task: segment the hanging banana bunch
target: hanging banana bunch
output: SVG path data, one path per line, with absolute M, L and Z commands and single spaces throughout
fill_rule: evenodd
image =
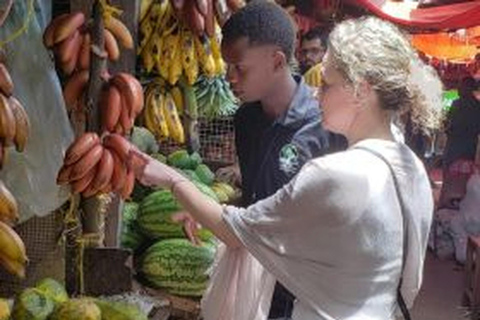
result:
M 221 57 L 220 48 L 221 31 L 219 24 L 225 17 L 229 17 L 233 11 L 238 9 L 243 5 L 243 1 L 191 0 L 193 1 L 147 1 L 142 2 L 140 29 L 141 38 L 138 53 L 141 59 L 144 69 L 148 73 L 156 72 L 171 85 L 175 85 L 183 74 L 189 84 L 193 85 L 201 72 L 211 77 L 223 74 L 225 70 L 224 63 Z
M 183 112 L 183 97 L 179 87 L 174 87 L 168 88 L 162 79 L 156 79 L 146 88 L 145 97 L 146 101 L 143 116 L 144 123 L 146 128 L 153 133 L 158 141 L 164 142 L 170 139 L 176 143 L 181 145 L 185 143 L 185 134 L 182 122 L 180 116 Z

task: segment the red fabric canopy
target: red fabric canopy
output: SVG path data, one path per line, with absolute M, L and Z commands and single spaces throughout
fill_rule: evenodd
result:
M 388 0 L 347 0 L 352 4 L 366 8 L 378 16 L 391 21 L 397 24 L 422 29 L 431 29 L 438 30 L 467 28 L 480 25 L 480 1 L 472 1 L 429 8 L 425 8 L 417 9 L 417 2 L 403 2 Z

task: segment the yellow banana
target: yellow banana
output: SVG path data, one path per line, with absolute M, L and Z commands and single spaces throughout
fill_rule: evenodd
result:
M 181 90 L 178 86 L 174 86 L 171 90 L 170 92 L 175 103 L 176 108 L 178 113 L 180 116 L 183 115 L 184 109 L 184 98 Z
M 12 145 L 14 140 L 16 129 L 16 123 L 14 114 L 6 97 L 2 94 L 0 94 L 0 138 L 4 141 L 4 145 L 8 146 Z
M 171 35 L 171 41 L 169 50 L 170 50 L 170 64 L 168 77 L 168 81 L 171 85 L 175 85 L 179 79 L 182 74 L 182 62 L 181 55 L 182 57 L 180 38 L 182 33 L 178 32 Z
M 193 85 L 196 81 L 198 77 L 199 70 L 198 61 L 196 55 L 194 37 L 193 33 L 189 30 L 185 30 L 182 34 L 181 42 L 182 64 L 188 84 Z
M 184 129 L 175 106 L 174 100 L 169 92 L 166 92 L 164 98 L 162 105 L 163 110 L 164 109 L 166 121 L 170 133 L 173 140 L 179 144 L 185 144 L 185 138 Z
M 155 61 L 153 56 L 152 53 L 154 44 L 153 40 L 154 36 L 154 34 L 146 44 L 141 53 L 141 56 L 143 64 L 147 73 L 150 73 L 153 69 L 155 65 Z
M 30 132 L 30 123 L 28 115 L 24 108 L 18 100 L 12 96 L 9 99 L 9 104 L 14 116 L 16 124 L 15 127 L 15 135 L 13 141 L 15 145 L 18 152 L 22 152 L 26 146 Z
M 16 199 L 14 197 L 1 180 L 0 182 L 0 221 L 9 222 L 16 222 L 19 218 L 18 207 Z
M 164 39 L 161 37 L 159 33 L 155 33 L 152 40 L 153 44 L 152 45 L 152 55 L 154 63 L 158 73 L 160 73 L 161 66 L 162 52 L 164 43 Z
M 1 260 L 16 261 L 19 263 L 24 264 L 28 262 L 28 259 L 26 253 L 25 246 L 22 240 L 18 234 L 8 225 L 0 221 L 0 256 Z
M 0 299 L 0 319 L 2 320 L 6 320 L 10 319 L 11 312 L 9 303 L 8 302 L 6 299 Z
M 215 65 L 215 72 L 218 76 L 218 74 L 223 74 L 225 70 L 225 64 L 222 58 L 221 53 L 220 45 L 220 41 L 218 33 L 216 35 L 210 38 L 210 46 Z
M 172 136 L 172 133 L 168 124 L 167 119 L 167 115 L 163 106 L 165 101 L 164 97 L 161 93 L 157 93 L 154 100 L 153 107 L 154 116 L 155 122 L 158 132 L 160 136 L 160 140 L 164 140 Z
M 153 113 L 151 112 L 154 95 L 154 90 L 152 90 L 152 86 L 148 86 L 145 92 L 145 107 L 143 111 L 143 116 L 145 127 L 155 135 L 156 135 L 156 131 Z
M 2 265 L 9 273 L 14 275 L 22 279 L 25 278 L 25 263 L 15 260 L 11 260 L 5 257 L 1 256 L 0 257 L 0 265 Z
M 198 37 L 194 37 L 195 49 L 199 58 L 200 64 L 203 70 L 208 77 L 213 77 L 215 74 L 216 68 L 214 59 L 211 51 L 209 38 L 203 37 L 201 41 Z

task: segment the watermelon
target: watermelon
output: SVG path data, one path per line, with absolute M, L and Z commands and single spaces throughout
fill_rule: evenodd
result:
M 122 215 L 122 226 L 120 238 L 121 247 L 130 249 L 135 252 L 146 239 L 145 235 L 141 232 L 139 227 L 137 223 L 137 218 L 139 209 L 139 205 L 134 202 L 126 202 L 124 205 Z
M 170 191 L 166 190 L 160 190 L 152 193 L 145 198 L 140 204 L 137 219 L 137 224 L 141 232 L 150 238 L 155 239 L 184 238 L 183 223 L 174 222 L 170 219 L 172 215 L 182 210 L 181 206 Z M 204 193 L 212 197 L 217 201 L 215 193 L 208 187 L 199 182 L 193 181 L 194 184 Z M 202 229 L 198 232 L 199 238 L 204 241 L 210 240 L 214 236 L 209 231 Z
M 172 294 L 184 296 L 201 296 L 206 288 L 209 278 L 207 271 L 211 266 L 214 260 L 215 250 L 214 244 L 209 242 L 205 242 L 198 246 L 193 245 L 187 239 L 169 239 L 159 241 L 146 250 L 141 266 L 141 272 L 147 280 L 155 287 L 161 288 Z

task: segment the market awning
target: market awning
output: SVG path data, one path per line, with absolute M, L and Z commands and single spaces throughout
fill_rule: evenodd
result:
M 412 43 L 415 48 L 428 56 L 443 60 L 447 60 L 451 62 L 457 62 L 459 63 L 472 61 L 480 51 L 477 47 L 478 42 L 478 38 L 467 34 L 469 29 L 463 31 L 461 36 L 456 33 L 449 33 L 417 34 L 412 36 Z
M 378 16 L 391 21 L 397 24 L 421 29 L 444 30 L 458 29 L 472 27 L 480 25 L 480 1 L 472 1 L 429 8 L 417 8 L 419 2 L 405 2 L 389 0 L 349 0 L 350 3 L 367 9 Z

